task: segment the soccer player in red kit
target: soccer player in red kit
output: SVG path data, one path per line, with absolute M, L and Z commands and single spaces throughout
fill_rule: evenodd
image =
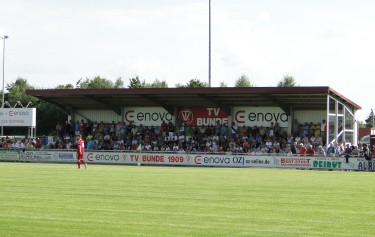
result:
M 85 166 L 85 169 L 87 169 L 87 164 L 84 159 L 84 140 L 83 142 L 82 137 L 80 133 L 76 138 L 77 142 L 77 159 L 78 169 L 80 169 L 80 165 L 82 162 Z

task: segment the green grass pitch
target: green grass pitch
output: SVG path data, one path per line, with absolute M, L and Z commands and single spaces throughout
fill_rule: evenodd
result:
M 78 170 L 75 164 L 58 164 L 14 163 L 0 162 L 0 236 L 49 236 L 164 236 L 263 236 L 375 236 L 375 173 L 366 172 L 321 171 L 284 169 L 235 168 L 210 168 L 92 165 L 86 170 Z

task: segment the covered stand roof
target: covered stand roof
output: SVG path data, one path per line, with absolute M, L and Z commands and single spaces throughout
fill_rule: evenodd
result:
M 327 95 L 331 95 L 342 102 L 357 109 L 361 109 L 361 107 L 329 87 L 220 87 L 216 88 L 212 87 L 210 88 L 157 88 L 115 89 L 49 89 L 27 90 L 25 94 L 33 96 L 56 105 L 65 111 L 69 112 L 73 109 L 110 109 L 121 115 L 122 107 L 143 107 L 156 106 L 165 108 L 169 113 L 174 113 L 174 108 L 179 107 L 221 107 L 230 115 L 230 107 L 238 106 L 271 107 L 279 107 L 289 115 L 292 109 L 305 109 L 312 110 L 317 109 L 321 110 L 327 108 Z

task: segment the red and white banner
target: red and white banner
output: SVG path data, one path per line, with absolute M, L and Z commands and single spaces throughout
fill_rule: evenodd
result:
M 228 114 L 220 108 L 211 108 L 201 107 L 197 107 L 195 108 L 179 108 L 177 113 L 178 115 L 178 120 L 183 121 L 186 125 L 195 126 L 215 126 L 218 120 L 219 122 L 220 120 L 220 124 L 227 124 L 228 126 Z
M 174 115 L 171 114 L 164 109 L 160 107 L 135 107 L 133 108 L 125 108 L 124 113 L 124 121 L 127 123 L 131 123 L 136 125 L 140 125 L 141 124 L 144 126 L 160 126 L 164 120 L 166 123 L 170 122 L 174 123 L 175 121 Z
M 102 164 L 151 165 L 170 165 L 193 166 L 222 167 L 248 167 L 310 169 L 335 170 L 367 170 L 375 171 L 375 160 L 368 162 L 362 157 L 350 157 L 347 164 L 344 157 L 330 157 L 308 156 L 294 156 L 296 155 L 287 156 L 272 154 L 268 155 L 232 154 L 234 155 L 220 154 L 186 154 L 174 152 L 168 153 L 160 153 L 154 152 L 148 153 L 144 153 L 125 151 L 86 151 L 83 158 L 90 164 Z M 0 154 L 5 155 L 3 160 L 7 160 L 33 162 L 46 162 L 69 163 L 76 163 L 76 151 L 70 151 L 40 150 L 38 151 L 27 151 L 23 152 L 13 151 L 4 151 Z
M 277 107 L 234 107 L 234 122 L 238 125 L 242 126 L 242 125 L 254 127 L 255 125 L 260 126 L 267 127 L 271 125 L 271 122 L 278 123 L 280 127 L 288 127 L 288 116 L 281 108 Z

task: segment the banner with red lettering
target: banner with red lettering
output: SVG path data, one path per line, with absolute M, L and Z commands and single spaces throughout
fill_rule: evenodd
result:
M 288 121 L 289 117 L 281 108 L 277 107 L 234 107 L 234 122 L 238 125 L 242 126 L 242 125 L 254 127 L 254 125 L 267 127 L 271 125 L 271 121 L 275 124 L 278 123 L 280 127 L 288 127 Z
M 249 167 L 276 168 L 309 169 L 336 170 L 375 170 L 375 160 L 367 161 L 362 157 L 350 157 L 347 163 L 345 157 L 330 157 L 306 156 L 267 154 L 254 155 L 248 154 L 226 154 L 222 153 L 218 154 L 190 154 L 174 152 L 166 153 L 152 152 L 148 153 L 144 152 L 118 151 L 86 151 L 84 157 L 89 164 L 116 164 L 139 165 L 168 165 L 191 166 L 222 167 Z M 39 162 L 76 163 L 76 151 L 71 151 L 42 150 L 38 151 L 27 151 L 19 153 L 15 152 L 10 153 L 4 152 L 8 154 L 9 160 L 17 160 L 17 154 L 22 154 L 18 161 L 35 162 Z

